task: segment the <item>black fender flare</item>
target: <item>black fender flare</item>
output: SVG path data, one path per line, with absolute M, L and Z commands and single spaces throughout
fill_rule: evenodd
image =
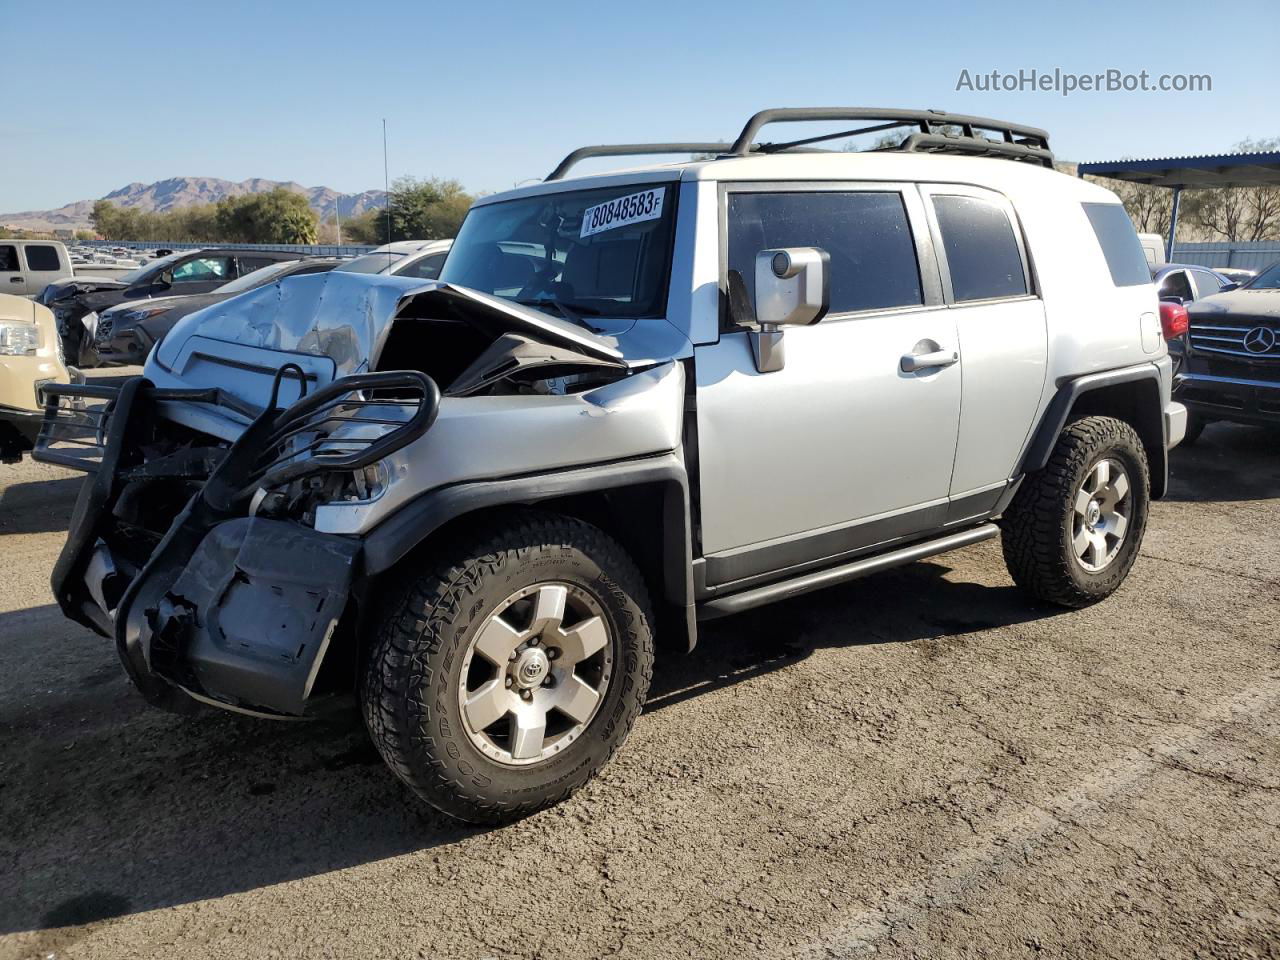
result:
M 1159 438 L 1143 436 L 1150 462 L 1152 499 L 1159 499 L 1167 488 L 1168 458 L 1164 411 L 1160 403 L 1162 398 L 1160 369 L 1155 363 L 1145 362 L 1132 366 L 1079 376 L 1061 383 L 1045 411 L 1022 458 L 1017 476 L 1035 472 L 1046 466 L 1059 436 L 1071 418 L 1078 401 L 1085 395 L 1105 388 L 1146 381 L 1151 381 L 1158 404 L 1152 420 L 1159 425 Z M 1142 425 L 1134 424 L 1139 433 L 1143 433 Z
M 368 577 L 385 572 L 446 523 L 479 510 L 505 506 L 530 505 L 567 496 L 655 485 L 662 489 L 663 528 L 654 535 L 661 535 L 661 578 L 665 601 L 683 610 L 690 650 L 697 641 L 692 561 L 693 538 L 688 472 L 679 450 L 661 455 L 585 466 L 545 473 L 463 482 L 429 491 L 410 501 L 363 537 L 363 568 Z

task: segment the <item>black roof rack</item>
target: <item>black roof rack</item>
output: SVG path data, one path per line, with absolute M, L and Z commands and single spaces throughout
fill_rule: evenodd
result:
M 545 180 L 550 181 L 562 179 L 573 166 L 585 159 L 593 157 L 687 153 L 709 153 L 719 155 L 725 153 L 730 145 L 724 142 L 675 142 L 671 143 L 625 144 L 584 146 L 568 154 Z
M 907 110 L 888 108 L 779 108 L 760 111 L 749 120 L 729 151 L 730 156 L 745 156 L 753 152 L 772 153 L 825 141 L 836 140 L 869 133 L 914 127 L 918 132 L 906 138 L 896 149 L 906 152 L 947 152 L 972 153 L 1038 162 L 1052 169 L 1053 157 L 1048 145 L 1048 134 L 1043 129 L 987 118 L 929 110 Z M 872 125 L 781 143 L 756 143 L 754 138 L 765 125 L 782 122 L 844 121 L 881 121 Z M 979 130 L 999 134 L 999 141 L 980 135 Z M 957 134 L 951 131 L 958 127 L 961 132 Z
M 746 156 L 753 153 L 771 153 L 812 148 L 812 144 L 898 129 L 915 129 L 898 146 L 886 149 L 908 152 L 935 152 L 969 154 L 1034 162 L 1053 168 L 1053 156 L 1048 143 L 1048 133 L 1043 129 L 994 119 L 929 110 L 908 110 L 888 108 L 779 108 L 764 110 L 751 117 L 734 143 L 665 143 L 598 145 L 580 148 L 567 155 L 546 179 L 550 181 L 562 179 L 575 164 L 590 157 L 690 153 L 708 153 L 723 156 Z M 783 122 L 828 122 L 841 121 L 879 121 L 847 130 L 777 143 L 756 143 L 755 138 L 765 125 Z M 996 134 L 995 140 L 985 134 Z

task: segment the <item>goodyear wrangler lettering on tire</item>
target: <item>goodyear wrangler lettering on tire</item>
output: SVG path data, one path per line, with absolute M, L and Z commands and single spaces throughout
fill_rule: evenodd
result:
M 641 709 L 653 669 L 652 617 L 642 577 L 620 546 L 596 528 L 577 520 L 530 511 L 501 518 L 446 547 L 437 566 L 406 579 L 403 597 L 387 611 L 367 661 L 360 697 L 371 736 L 389 766 L 417 795 L 448 814 L 473 822 L 502 823 L 562 800 L 594 774 L 624 740 Z M 427 702 L 435 709 L 439 739 L 427 740 L 414 736 Z

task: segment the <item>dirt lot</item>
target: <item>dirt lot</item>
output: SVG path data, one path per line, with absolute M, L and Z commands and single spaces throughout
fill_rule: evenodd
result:
M 1195 449 L 1175 452 L 1173 495 L 1155 507 L 1142 556 L 1122 592 L 1101 606 L 1072 614 L 1030 604 L 1012 589 L 995 542 L 714 625 L 693 657 L 660 663 L 650 704 L 628 744 L 602 776 L 567 804 L 505 829 L 481 831 L 415 812 L 346 714 L 316 724 L 276 724 L 216 714 L 186 720 L 147 709 L 131 693 L 107 644 L 62 620 L 46 589 L 79 479 L 64 471 L 29 463 L 0 469 L 0 957 L 232 957 L 582 958 L 931 956 L 1280 957 L 1280 436 L 1252 429 L 1214 425 Z

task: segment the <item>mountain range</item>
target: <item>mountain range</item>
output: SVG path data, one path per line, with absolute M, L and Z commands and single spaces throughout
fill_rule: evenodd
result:
M 355 194 L 344 194 L 327 187 L 307 187 L 292 181 L 283 182 L 259 178 L 252 178 L 237 182 L 211 177 L 175 177 L 148 184 L 133 182 L 102 197 L 122 207 L 148 212 L 162 212 L 202 204 L 214 203 L 223 198 L 267 192 L 280 187 L 303 194 L 324 223 L 336 210 L 344 220 L 386 204 L 386 193 L 380 190 L 370 190 Z M 91 226 L 90 217 L 95 199 L 77 201 L 52 210 L 35 210 L 0 215 L 0 225 L 38 231 L 51 231 L 57 229 L 86 229 Z

